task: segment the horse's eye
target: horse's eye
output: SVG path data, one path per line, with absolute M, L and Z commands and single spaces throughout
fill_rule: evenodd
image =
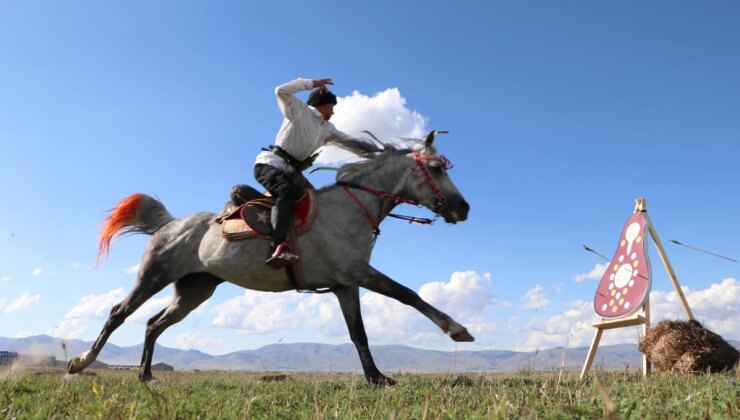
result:
M 434 159 L 430 161 L 430 166 L 436 167 L 443 168 L 447 170 L 451 169 L 453 165 L 451 163 L 446 157 L 440 155 Z
M 443 168 L 441 164 L 437 162 L 433 162 L 428 165 L 430 169 L 430 172 L 437 173 L 435 174 L 440 174 L 443 172 Z

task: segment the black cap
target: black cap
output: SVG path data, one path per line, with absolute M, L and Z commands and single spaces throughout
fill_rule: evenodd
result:
M 307 104 L 314 107 L 330 103 L 333 104 L 337 104 L 337 98 L 332 92 L 325 88 L 318 88 L 313 90 L 310 94 L 308 99 Z

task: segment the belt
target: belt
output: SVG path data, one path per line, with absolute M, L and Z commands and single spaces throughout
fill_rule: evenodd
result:
M 284 160 L 288 164 L 294 168 L 298 171 L 301 172 L 311 167 L 319 155 L 319 153 L 315 153 L 303 161 L 299 160 L 291 155 L 286 150 L 279 146 L 274 145 L 267 148 L 263 148 L 262 150 L 269 151 L 273 153 Z

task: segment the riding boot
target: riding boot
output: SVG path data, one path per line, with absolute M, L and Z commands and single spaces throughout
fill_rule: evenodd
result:
M 266 261 L 266 264 L 275 268 L 280 268 L 292 263 L 299 258 L 297 255 L 293 254 L 290 246 L 285 240 L 290 221 L 293 202 L 293 197 L 285 191 L 280 191 L 276 203 L 276 220 L 273 231 L 269 257 Z

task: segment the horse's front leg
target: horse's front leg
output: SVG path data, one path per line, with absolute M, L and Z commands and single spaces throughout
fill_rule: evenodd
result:
M 470 342 L 474 341 L 474 337 L 467 331 L 467 329 L 455 321 L 448 315 L 440 311 L 422 299 L 412 290 L 396 282 L 387 276 L 372 267 L 368 265 L 365 268 L 355 271 L 353 278 L 358 282 L 357 285 L 367 289 L 395 299 L 402 303 L 413 307 L 432 321 L 451 337 L 454 341 L 461 342 Z
M 378 386 L 395 385 L 396 382 L 392 379 L 385 376 L 377 369 L 369 349 L 368 342 L 361 314 L 359 292 L 359 288 L 355 286 L 346 286 L 334 290 L 334 293 L 337 297 L 345 320 L 348 327 L 351 340 L 356 346 L 366 378 L 370 386 Z

